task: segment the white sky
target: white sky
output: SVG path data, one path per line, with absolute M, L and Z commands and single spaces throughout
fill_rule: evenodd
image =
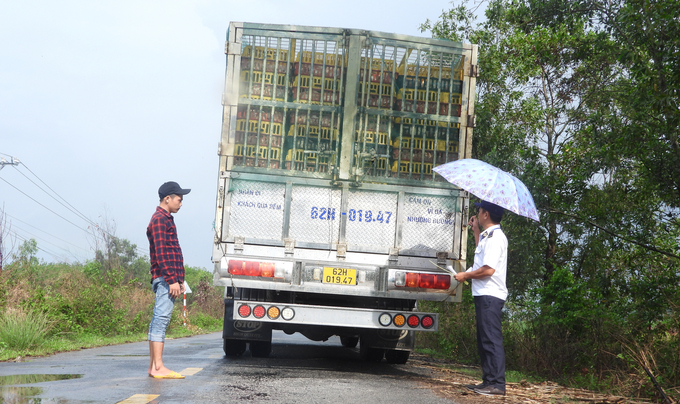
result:
M 225 63 L 224 42 L 230 21 L 354 28 L 427 37 L 417 29 L 426 19 L 435 20 L 453 5 L 448 0 L 412 1 L 397 0 L 345 1 L 308 0 L 196 1 L 154 0 L 76 1 L 25 0 L 0 2 L 0 157 L 20 159 L 25 166 L 0 169 L 0 210 L 3 206 L 12 230 L 25 238 L 35 238 L 43 251 L 38 256 L 48 262 L 84 261 L 95 257 L 85 221 L 63 207 L 24 177 L 22 172 L 46 190 L 43 181 L 77 210 L 96 223 L 115 223 L 115 234 L 134 243 L 147 252 L 146 226 L 158 203 L 157 188 L 170 179 L 191 190 L 175 219 L 186 264 L 212 270 L 211 260 L 218 163 L 217 148 L 220 132 Z M 55 212 L 50 212 L 11 186 L 16 187 Z

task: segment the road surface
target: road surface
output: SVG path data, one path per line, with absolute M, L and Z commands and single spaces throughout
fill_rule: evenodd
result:
M 166 341 L 164 360 L 167 367 L 186 375 L 186 380 L 159 380 L 148 377 L 148 342 L 133 343 L 58 354 L 43 358 L 30 358 L 25 362 L 0 362 L 0 402 L 9 403 L 155 403 L 360 403 L 364 404 L 383 403 L 435 404 L 452 402 L 433 393 L 425 382 L 431 376 L 426 369 L 407 365 L 363 362 L 359 356 L 359 350 L 342 347 L 337 337 L 325 342 L 312 342 L 298 334 L 288 335 L 274 331 L 272 356 L 265 358 L 252 358 L 247 350 L 243 357 L 229 358 L 223 355 L 221 333 L 216 333 Z

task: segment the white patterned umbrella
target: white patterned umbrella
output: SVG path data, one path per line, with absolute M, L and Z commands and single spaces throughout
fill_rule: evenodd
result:
M 537 210 L 532 197 L 525 185 L 518 179 L 512 175 L 496 167 L 482 161 L 474 159 L 463 159 L 444 164 L 434 168 L 434 171 L 441 175 L 449 182 L 469 192 L 482 199 L 495 204 L 519 215 L 527 217 L 540 222 Z

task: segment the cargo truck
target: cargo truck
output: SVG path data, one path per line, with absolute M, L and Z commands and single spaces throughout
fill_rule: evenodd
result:
M 353 29 L 243 23 L 230 23 L 225 46 L 226 68 L 221 136 L 218 148 L 219 160 L 213 256 L 215 286 L 225 286 L 224 353 L 236 357 L 249 349 L 253 357 L 270 355 L 272 330 L 301 334 L 316 342 L 338 335 L 343 346 L 358 347 L 362 357 L 369 361 L 406 362 L 414 348 L 415 332 L 432 332 L 438 330 L 439 314 L 418 311 L 418 301 L 461 301 L 461 287 L 451 275 L 465 267 L 469 196 L 433 172 L 433 167 L 451 161 L 470 157 L 477 67 L 477 46 L 449 41 Z

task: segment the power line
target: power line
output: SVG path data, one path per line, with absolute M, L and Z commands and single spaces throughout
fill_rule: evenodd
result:
M 27 176 L 18 169 L 17 166 L 14 166 L 15 170 L 18 172 L 37 187 L 42 191 L 64 207 L 84 220 L 89 224 L 94 226 L 96 224 L 79 211 L 69 203 L 62 197 L 51 188 L 35 174 L 24 164 L 22 163 L 24 167 L 57 196 L 69 206 L 67 206 L 52 195 L 43 189 L 37 184 Z
M 71 245 L 84 251 L 90 251 L 68 241 L 62 239 L 32 225 L 6 213 L 5 214 L 5 215 L 15 220 L 46 234 L 58 240 Z M 22 231 L 24 231 L 30 234 L 32 234 L 31 233 L 25 230 Z
M 86 232 L 89 232 L 85 229 L 84 229 L 55 212 L 36 200 L 13 185 L 3 178 L 0 177 L 0 179 L 21 193 L 41 206 L 62 219 L 76 227 Z

